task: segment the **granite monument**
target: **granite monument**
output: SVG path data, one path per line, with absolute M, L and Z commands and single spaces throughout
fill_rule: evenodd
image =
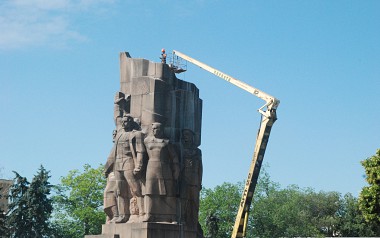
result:
M 201 140 L 202 101 L 199 97 L 199 91 L 194 84 L 178 79 L 170 66 L 163 60 L 159 63 L 152 62 L 145 59 L 132 58 L 127 52 L 121 52 L 120 57 L 120 88 L 114 98 L 114 117 L 115 129 L 113 133 L 113 146 L 105 164 L 105 175 L 107 179 L 107 185 L 104 191 L 104 210 L 107 216 L 101 235 L 85 236 L 89 238 L 94 237 L 143 238 L 153 237 L 158 238 L 176 238 L 180 237 L 193 238 L 203 237 L 203 233 L 198 221 L 199 203 L 199 194 L 202 187 L 202 156 L 199 147 Z

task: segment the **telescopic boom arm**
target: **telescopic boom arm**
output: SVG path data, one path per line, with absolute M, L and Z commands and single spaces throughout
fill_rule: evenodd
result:
M 257 110 L 263 115 L 261 121 L 260 127 L 257 136 L 256 143 L 252 160 L 239 207 L 231 237 L 234 238 L 239 238 L 246 237 L 246 231 L 250 207 L 257 182 L 269 137 L 273 123 L 277 120 L 276 110 L 280 102 L 278 99 L 260 90 L 234 78 L 218 70 L 192 58 L 180 52 L 173 50 L 173 57 L 177 56 L 200 67 L 201 68 L 237 86 L 262 99 L 267 102 Z
M 270 110 L 271 109 L 275 109 L 277 108 L 280 101 L 274 97 L 270 95 L 239 80 L 218 70 L 188 56 L 178 51 L 174 50 L 173 51 L 173 56 L 177 56 L 200 67 L 201 68 L 219 77 L 252 94 L 264 100 L 266 103 L 264 106 L 259 109 L 259 112 L 263 114 L 264 116 L 268 115 L 264 115 L 262 110 L 265 106 L 266 107 Z

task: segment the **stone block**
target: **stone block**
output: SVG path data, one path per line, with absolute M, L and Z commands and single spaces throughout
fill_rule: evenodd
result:
M 147 238 L 196 238 L 196 232 L 188 229 L 184 226 L 176 224 L 162 223 L 123 223 L 119 224 L 106 224 L 102 226 L 102 235 L 94 236 L 87 236 L 84 238 Z
M 143 59 L 131 58 L 129 54 L 125 52 L 120 54 L 120 90 L 116 93 L 114 101 L 114 120 L 116 128 L 113 132 L 113 145 L 105 167 L 109 174 L 105 191 L 104 207 L 109 223 L 102 226 L 102 235 L 85 236 L 89 238 L 191 238 L 203 237 L 201 228 L 198 221 L 199 201 L 199 192 L 201 188 L 202 172 L 202 159 L 201 150 L 197 148 L 201 143 L 201 131 L 202 101 L 199 97 L 199 90 L 194 84 L 178 79 L 172 69 L 166 64 L 153 62 Z
M 150 124 L 157 121 L 165 124 L 165 133 L 173 144 L 180 144 L 180 138 L 181 130 L 185 128 L 190 129 L 195 133 L 194 143 L 199 147 L 201 143 L 201 129 L 202 107 L 202 101 L 199 97 L 199 89 L 192 83 L 178 79 L 174 73 L 167 64 L 157 63 L 144 59 L 139 59 L 133 58 L 125 51 L 120 54 L 120 91 L 127 95 L 131 95 L 131 109 L 130 114 L 135 118 L 140 118 L 143 132 L 148 132 Z

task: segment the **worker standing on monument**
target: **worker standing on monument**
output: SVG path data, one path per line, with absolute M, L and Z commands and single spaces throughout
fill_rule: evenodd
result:
M 121 213 L 125 210 L 123 206 L 128 206 L 131 202 L 130 209 L 131 216 L 129 218 L 128 222 L 139 222 L 139 216 L 144 215 L 144 209 L 143 198 L 141 190 L 141 185 L 140 178 L 142 173 L 143 163 L 143 156 L 145 152 L 145 149 L 143 141 L 144 136 L 142 132 L 136 129 L 136 124 L 133 119 L 129 114 L 125 114 L 122 119 L 122 129 L 117 133 L 115 145 L 116 155 L 115 170 L 117 205 L 119 213 L 118 216 L 113 218 L 110 222 L 119 223 L 126 222 L 128 218 L 126 214 Z M 126 195 L 125 190 L 129 188 L 132 197 L 130 202 Z M 126 180 L 128 186 L 122 185 Z M 133 201 L 137 201 L 135 205 Z
M 166 64 L 166 61 L 167 55 L 164 48 L 161 50 L 162 54 L 161 52 L 161 57 L 160 58 L 162 63 L 165 64 Z

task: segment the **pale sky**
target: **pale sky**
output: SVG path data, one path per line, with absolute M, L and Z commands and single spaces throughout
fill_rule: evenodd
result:
M 95 167 L 105 162 L 112 145 L 113 115 L 113 95 L 119 88 L 119 52 L 128 51 L 134 57 L 159 62 L 160 50 L 165 47 L 168 52 L 174 49 L 189 55 L 268 93 L 282 100 L 278 110 L 278 121 L 274 124 L 264 161 L 273 180 L 285 187 L 291 184 L 327 191 L 349 192 L 357 195 L 365 184 L 364 171 L 359 162 L 374 154 L 380 146 L 380 105 L 380 1 L 312 1 L 231 1 L 209 0 L 185 1 L 59 0 L 2 0 L 0 4 L 0 166 L 3 178 L 13 178 L 12 169 L 31 180 L 41 164 L 52 173 L 51 183 L 56 183 L 72 169 L 82 169 L 85 162 Z M 261 115 L 256 110 L 265 102 L 195 66 L 188 64 L 188 72 L 177 77 L 196 84 L 203 100 L 202 143 L 204 170 L 203 185 L 210 188 L 222 183 L 242 181 L 247 177 Z

